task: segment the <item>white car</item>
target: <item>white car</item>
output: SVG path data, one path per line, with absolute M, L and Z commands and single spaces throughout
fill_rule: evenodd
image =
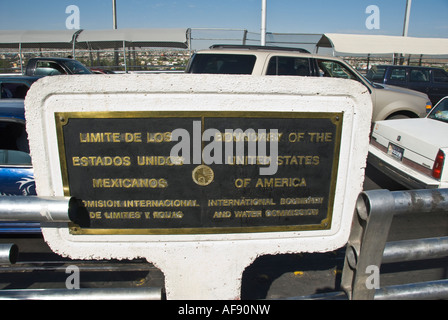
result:
M 444 170 L 445 160 L 448 154 L 448 97 L 445 97 L 435 106 L 425 118 L 378 121 L 374 124 L 369 150 L 368 162 L 407 188 L 413 189 L 448 188 L 448 170 Z

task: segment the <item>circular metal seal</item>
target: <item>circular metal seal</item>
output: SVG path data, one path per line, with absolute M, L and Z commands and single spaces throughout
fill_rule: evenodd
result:
M 210 184 L 213 180 L 214 178 L 214 174 L 213 170 L 209 167 L 205 165 L 199 165 L 193 170 L 192 175 L 193 181 L 197 184 L 201 186 L 206 186 Z

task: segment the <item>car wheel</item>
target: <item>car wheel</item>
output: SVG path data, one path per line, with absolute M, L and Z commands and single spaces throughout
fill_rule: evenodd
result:
M 386 120 L 403 119 L 416 118 L 417 116 L 413 114 L 407 113 L 396 113 L 386 118 Z

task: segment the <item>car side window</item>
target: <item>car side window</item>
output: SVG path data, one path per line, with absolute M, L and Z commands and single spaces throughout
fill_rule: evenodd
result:
M 45 61 L 38 61 L 36 67 L 35 75 L 40 75 L 45 76 L 54 75 L 62 75 L 67 73 L 57 64 L 57 63 Z
M 29 87 L 23 83 L 4 82 L 0 84 L 1 97 L 2 99 L 9 98 L 24 99 L 29 89 Z
M 389 77 L 389 79 L 394 81 L 398 81 L 405 82 L 406 80 L 406 70 L 403 68 L 392 68 Z
M 428 82 L 430 81 L 429 74 L 429 70 L 417 69 L 412 69 L 410 73 L 410 81 L 413 82 Z
M 321 76 L 326 77 L 334 77 L 339 78 L 350 79 L 359 81 L 359 78 L 348 68 L 342 64 L 336 61 L 324 60 L 318 60 L 318 65 L 320 70 Z
M 310 67 L 308 58 L 289 57 L 283 56 L 273 56 L 270 60 L 268 66 L 266 74 L 269 75 L 294 76 L 310 76 Z
M 1 84 L 0 87 L 0 98 L 2 99 L 6 99 L 13 98 L 13 94 L 12 94 L 11 90 L 10 90 L 3 84 Z
M 0 121 L 0 135 L 2 138 L 0 141 L 0 165 L 31 165 L 31 158 L 29 154 L 29 148 L 28 144 L 27 135 L 24 123 L 19 122 L 7 121 Z
M 433 72 L 434 82 L 439 82 L 448 83 L 448 75 L 444 70 L 434 69 Z

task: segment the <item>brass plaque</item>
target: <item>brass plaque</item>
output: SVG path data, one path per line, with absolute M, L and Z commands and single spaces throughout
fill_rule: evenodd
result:
M 219 112 L 149 112 L 68 112 L 55 114 L 62 175 L 65 195 L 82 199 L 91 216 L 89 226 L 70 225 L 71 234 L 204 234 L 270 232 L 330 229 L 338 169 L 343 113 Z

